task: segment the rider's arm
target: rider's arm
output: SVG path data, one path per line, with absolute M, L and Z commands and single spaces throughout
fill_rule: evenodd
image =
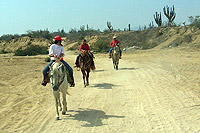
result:
M 62 52 L 59 57 L 59 58 L 64 57 L 64 54 Z
M 80 46 L 80 51 L 84 50 L 83 49 L 83 45 Z
M 114 41 L 111 41 L 110 46 L 112 46 L 113 42 Z
M 88 44 L 88 49 L 87 50 L 89 54 L 90 52 L 90 48 Z
M 62 46 L 61 51 L 61 52 L 59 56 L 61 58 L 62 56 L 63 58 L 65 54 L 64 53 L 64 48 Z
M 50 53 L 49 57 L 55 57 L 55 55 L 51 54 Z

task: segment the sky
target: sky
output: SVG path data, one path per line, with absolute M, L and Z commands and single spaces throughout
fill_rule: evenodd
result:
M 179 24 L 188 20 L 188 16 L 200 16 L 200 0 L 0 0 L 0 36 L 6 34 L 21 34 L 25 33 L 29 30 L 43 30 L 48 28 L 49 31 L 56 31 L 59 29 L 64 29 L 66 33 L 72 28 L 80 29 L 80 26 L 88 24 L 89 27 L 95 29 L 99 29 L 102 31 L 107 28 L 107 21 L 111 22 L 112 26 L 116 29 L 123 29 L 128 27 L 128 24 L 131 24 L 131 29 L 133 30 L 140 25 L 142 26 L 146 25 L 148 26 L 150 22 L 154 21 L 154 25 L 156 25 L 153 16 L 156 12 L 162 12 L 162 20 L 167 22 L 167 18 L 163 15 L 163 7 L 167 5 L 170 7 L 175 6 L 175 10 L 176 14 L 175 23 Z

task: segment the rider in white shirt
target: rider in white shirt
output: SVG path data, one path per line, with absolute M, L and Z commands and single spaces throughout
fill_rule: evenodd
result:
M 73 69 L 63 60 L 64 54 L 65 56 L 64 51 L 64 49 L 61 43 L 63 41 L 60 36 L 57 36 L 53 39 L 55 39 L 55 43 L 51 45 L 49 51 L 49 55 L 51 59 L 51 60 L 48 65 L 44 68 L 43 73 L 44 79 L 42 83 L 43 86 L 47 86 L 46 85 L 48 81 L 48 74 L 47 74 L 49 70 L 49 66 L 54 62 L 55 62 L 56 59 L 60 60 L 66 67 L 69 71 L 69 75 L 71 80 L 70 85 L 70 87 L 74 87 L 75 86 L 73 74 Z

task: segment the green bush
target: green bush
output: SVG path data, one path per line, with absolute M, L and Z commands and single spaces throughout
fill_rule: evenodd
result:
M 190 34 L 189 35 L 185 35 L 183 38 L 183 42 L 184 42 L 188 43 L 192 41 L 192 38 Z
M 0 54 L 4 54 L 9 53 L 3 49 L 4 50 L 0 50 Z
M 32 45 L 30 45 L 26 47 L 25 48 L 21 47 L 17 49 L 14 53 L 14 55 L 19 56 L 24 56 L 29 55 L 29 56 L 33 55 L 44 54 L 48 54 L 48 47 L 46 46 Z
M 93 46 L 92 44 L 92 50 L 95 52 L 108 52 L 110 48 L 110 40 L 106 39 L 107 38 L 103 38 L 99 39 Z
M 45 62 L 50 62 L 50 57 L 46 57 L 45 60 Z

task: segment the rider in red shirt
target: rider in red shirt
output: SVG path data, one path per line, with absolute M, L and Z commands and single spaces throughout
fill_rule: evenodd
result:
M 112 42 L 111 40 L 110 46 L 112 47 L 109 52 L 109 58 L 111 58 L 111 53 L 114 48 L 116 44 L 120 44 L 120 43 L 116 38 L 116 36 L 114 36 Z M 120 48 L 120 57 L 119 57 L 121 60 L 121 56 L 122 52 Z
M 119 44 L 121 43 L 117 40 L 116 39 L 116 38 L 112 40 L 110 44 L 112 47 L 115 47 L 115 44 Z
M 86 51 L 86 52 L 89 56 L 92 61 L 91 66 L 92 70 L 96 69 L 95 68 L 93 57 L 93 55 L 90 51 L 90 48 L 88 44 L 87 44 L 85 39 L 84 38 L 83 42 L 80 47 L 80 51 Z M 80 53 L 77 57 L 75 64 L 75 67 L 80 67 L 78 62 L 79 58 L 81 55 Z
M 82 43 L 80 47 L 80 51 L 81 51 L 85 50 L 87 53 L 88 55 L 90 50 L 88 43 L 87 45 L 86 41 L 83 41 L 83 45 Z

